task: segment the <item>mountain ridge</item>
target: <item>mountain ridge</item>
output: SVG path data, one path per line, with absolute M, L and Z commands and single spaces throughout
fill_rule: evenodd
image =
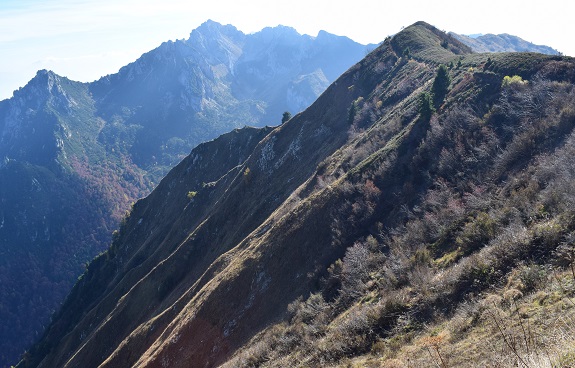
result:
M 475 54 L 468 47 L 426 23 L 418 22 L 389 39 L 336 80 L 308 109 L 253 141 L 258 130 L 234 132 L 252 137 L 243 155 L 230 154 L 226 172 L 203 179 L 204 157 L 199 150 L 218 151 L 227 147 L 224 136 L 197 148 L 163 179 L 151 195 L 135 204 L 110 249 L 91 264 L 42 339 L 18 366 L 174 366 L 239 366 L 346 365 L 353 358 L 364 357 L 374 364 L 383 363 L 375 354 L 386 349 L 395 336 L 421 331 L 438 316 L 447 318 L 469 298 L 487 291 L 501 279 L 530 259 L 550 259 L 562 236 L 573 230 L 570 190 L 552 179 L 545 155 L 555 149 L 559 154 L 570 147 L 575 114 L 568 106 L 574 100 L 575 64 L 572 58 L 525 53 Z M 508 244 L 506 236 L 521 227 L 533 233 L 519 243 Z M 449 81 L 447 90 L 438 89 L 442 69 Z M 548 185 L 550 194 L 530 181 L 541 175 L 537 185 Z M 416 356 L 422 366 L 433 364 L 424 356 Z
M 502 34 L 483 34 L 475 35 L 475 37 L 457 34 L 450 31 L 450 34 L 468 45 L 476 52 L 536 52 L 551 55 L 559 55 L 560 53 L 556 50 L 548 46 L 542 45 L 536 45 L 530 42 L 524 40 L 517 36 L 504 33 Z
M 0 214 L 6 218 L 0 232 L 0 253 L 7 259 L 0 271 L 2 290 L 0 320 L 9 321 L 0 328 L 0 345 L 5 353 L 0 365 L 4 366 L 33 341 L 83 269 L 86 263 L 110 244 L 111 234 L 133 202 L 150 192 L 170 168 L 188 155 L 194 146 L 238 127 L 278 125 L 285 110 L 295 113 L 309 105 L 329 84 L 329 77 L 341 73 L 364 55 L 365 46 L 333 39 L 316 46 L 308 36 L 299 36 L 289 30 L 283 38 L 290 42 L 282 46 L 282 38 L 266 44 L 270 52 L 248 53 L 243 49 L 247 41 L 257 49 L 257 41 L 234 28 L 207 21 L 200 29 L 192 31 L 188 40 L 169 41 L 148 52 L 116 73 L 90 83 L 75 82 L 50 71 L 41 71 L 25 86 L 16 91 L 11 99 L 0 101 L 0 157 L 5 164 L 0 166 Z M 304 48 L 309 52 L 316 47 L 333 48 L 343 55 L 343 62 L 335 67 L 320 55 L 309 58 L 300 51 Z M 290 60 L 291 67 L 285 70 L 273 69 L 283 53 L 299 50 Z M 275 81 L 262 79 L 255 85 L 249 85 L 248 73 L 265 75 L 264 68 Z M 33 298 L 38 284 L 57 289 L 52 294 L 41 292 L 42 301 Z M 247 56 L 251 66 L 244 68 L 242 82 L 234 74 Z M 302 74 L 304 59 L 309 70 Z M 47 271 L 43 261 L 55 270 Z M 258 91 L 266 86 L 266 92 Z

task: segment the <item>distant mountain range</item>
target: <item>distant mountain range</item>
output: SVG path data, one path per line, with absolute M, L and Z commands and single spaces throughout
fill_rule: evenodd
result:
M 481 53 L 486 52 L 534 52 L 551 55 L 559 55 L 560 52 L 548 46 L 534 44 L 512 35 L 506 34 L 501 34 L 497 35 L 491 34 L 462 35 L 450 32 L 450 34 L 462 42 L 471 47 L 473 51 Z
M 40 333 L 90 259 L 109 246 L 112 232 L 133 202 L 150 192 L 166 173 L 198 144 L 245 125 L 257 126 L 278 125 L 285 110 L 295 114 L 305 109 L 344 71 L 365 56 L 369 47 L 322 31 L 315 37 L 299 34 L 292 28 L 280 26 L 247 35 L 230 26 L 208 21 L 191 32 L 190 39 L 164 43 L 115 73 L 92 83 L 79 83 L 43 70 L 9 99 L 0 102 L 0 300 L 0 367 L 12 362 Z
M 111 247 L 90 263 L 41 338 L 25 356 L 17 368 L 227 367 L 568 367 L 574 365 L 575 277 L 575 58 L 526 52 L 473 53 L 470 47 L 427 23 L 418 22 L 389 38 L 330 85 L 311 106 L 276 128 L 247 128 L 234 130 L 197 147 L 166 175 L 150 195 L 136 202 L 114 237 Z M 203 106 L 193 99 L 190 106 Z M 73 130 L 61 133 L 73 137 Z

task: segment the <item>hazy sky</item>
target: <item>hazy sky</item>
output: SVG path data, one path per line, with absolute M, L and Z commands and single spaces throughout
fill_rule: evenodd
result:
M 117 72 L 120 67 L 136 59 L 143 53 L 156 47 L 164 41 L 187 38 L 192 30 L 208 19 L 225 24 L 232 24 L 245 33 L 255 32 L 267 26 L 285 25 L 293 27 L 300 32 L 314 36 L 322 29 L 334 34 L 347 36 L 361 43 L 378 43 L 386 37 L 419 20 L 423 20 L 445 30 L 463 34 L 484 33 L 510 33 L 533 43 L 548 45 L 568 55 L 575 56 L 575 43 L 572 38 L 575 2 L 566 0 L 528 1 L 483 0 L 470 2 L 461 0 L 436 1 L 430 0 L 393 1 L 377 0 L 349 1 L 329 0 L 254 0 L 250 1 L 232 0 L 183 1 L 172 0 L 0 0 L 0 100 L 11 96 L 13 90 L 25 85 L 39 69 L 48 69 L 74 80 L 91 81 L 104 75 Z

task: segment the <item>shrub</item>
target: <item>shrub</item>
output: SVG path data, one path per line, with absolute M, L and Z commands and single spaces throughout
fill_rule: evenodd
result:
M 329 307 L 321 294 L 311 294 L 309 298 L 305 301 L 297 301 L 293 303 L 288 306 L 288 310 L 294 315 L 292 319 L 292 323 L 297 322 L 302 322 L 306 324 L 311 324 L 320 314 L 325 312 Z
M 575 281 L 575 232 L 571 232 L 564 236 L 564 240 L 557 248 L 554 253 L 556 262 L 563 267 L 569 267 L 572 273 L 573 278 Z
M 428 92 L 424 92 L 420 94 L 419 99 L 419 113 L 421 117 L 421 119 L 425 121 L 429 121 L 431 117 L 431 116 L 435 111 L 431 94 Z
M 411 57 L 411 53 L 409 47 L 406 47 L 401 55 L 407 59 L 410 59 Z
M 522 267 L 519 272 L 519 277 L 523 285 L 526 292 L 529 292 L 540 286 L 545 279 L 546 279 L 547 271 L 544 266 L 536 265 L 531 265 Z
M 353 124 L 355 120 L 355 118 L 360 109 L 360 107 L 363 101 L 363 97 L 359 97 L 359 98 L 353 101 L 348 110 L 348 122 L 349 124 Z
M 289 120 L 290 120 L 292 116 L 290 112 L 287 111 L 283 113 L 281 123 L 283 124 Z
M 451 83 L 451 79 L 448 68 L 443 64 L 438 68 L 436 76 L 433 83 L 432 90 L 434 101 L 435 106 L 439 106 L 443 101 L 449 89 Z
M 343 300 L 354 300 L 362 296 L 367 288 L 366 282 L 369 280 L 369 265 L 370 251 L 364 244 L 356 243 L 355 245 L 347 249 L 346 254 L 343 260 L 342 275 L 342 283 L 341 296 Z
M 524 81 L 521 76 L 515 75 L 513 76 L 505 76 L 503 79 L 502 83 L 502 87 L 507 87 L 511 85 L 516 84 L 522 85 L 527 83 L 527 81 Z
M 246 167 L 243 172 L 243 181 L 244 183 L 248 183 L 251 181 L 252 173 L 250 168 L 248 167 Z
M 496 228 L 496 221 L 484 212 L 480 212 L 474 219 L 465 225 L 460 235 L 456 239 L 456 243 L 464 249 L 466 253 L 475 250 L 481 246 L 486 244 L 490 239 L 494 237 Z

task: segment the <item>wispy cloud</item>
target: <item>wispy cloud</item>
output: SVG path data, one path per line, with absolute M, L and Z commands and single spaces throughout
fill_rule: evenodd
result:
M 18 6 L 10 6 L 4 9 L 4 5 L 0 5 L 0 42 L 8 42 L 40 37 L 44 38 L 62 35 L 62 34 L 91 32 L 95 30 L 108 29 L 129 29 L 135 25 L 147 23 L 152 26 L 156 25 L 162 16 L 173 15 L 178 6 L 173 2 L 157 2 L 144 0 L 140 1 L 130 0 L 125 1 L 109 0 L 101 0 L 97 1 L 91 0 L 68 0 L 43 2 L 32 0 L 20 1 Z

